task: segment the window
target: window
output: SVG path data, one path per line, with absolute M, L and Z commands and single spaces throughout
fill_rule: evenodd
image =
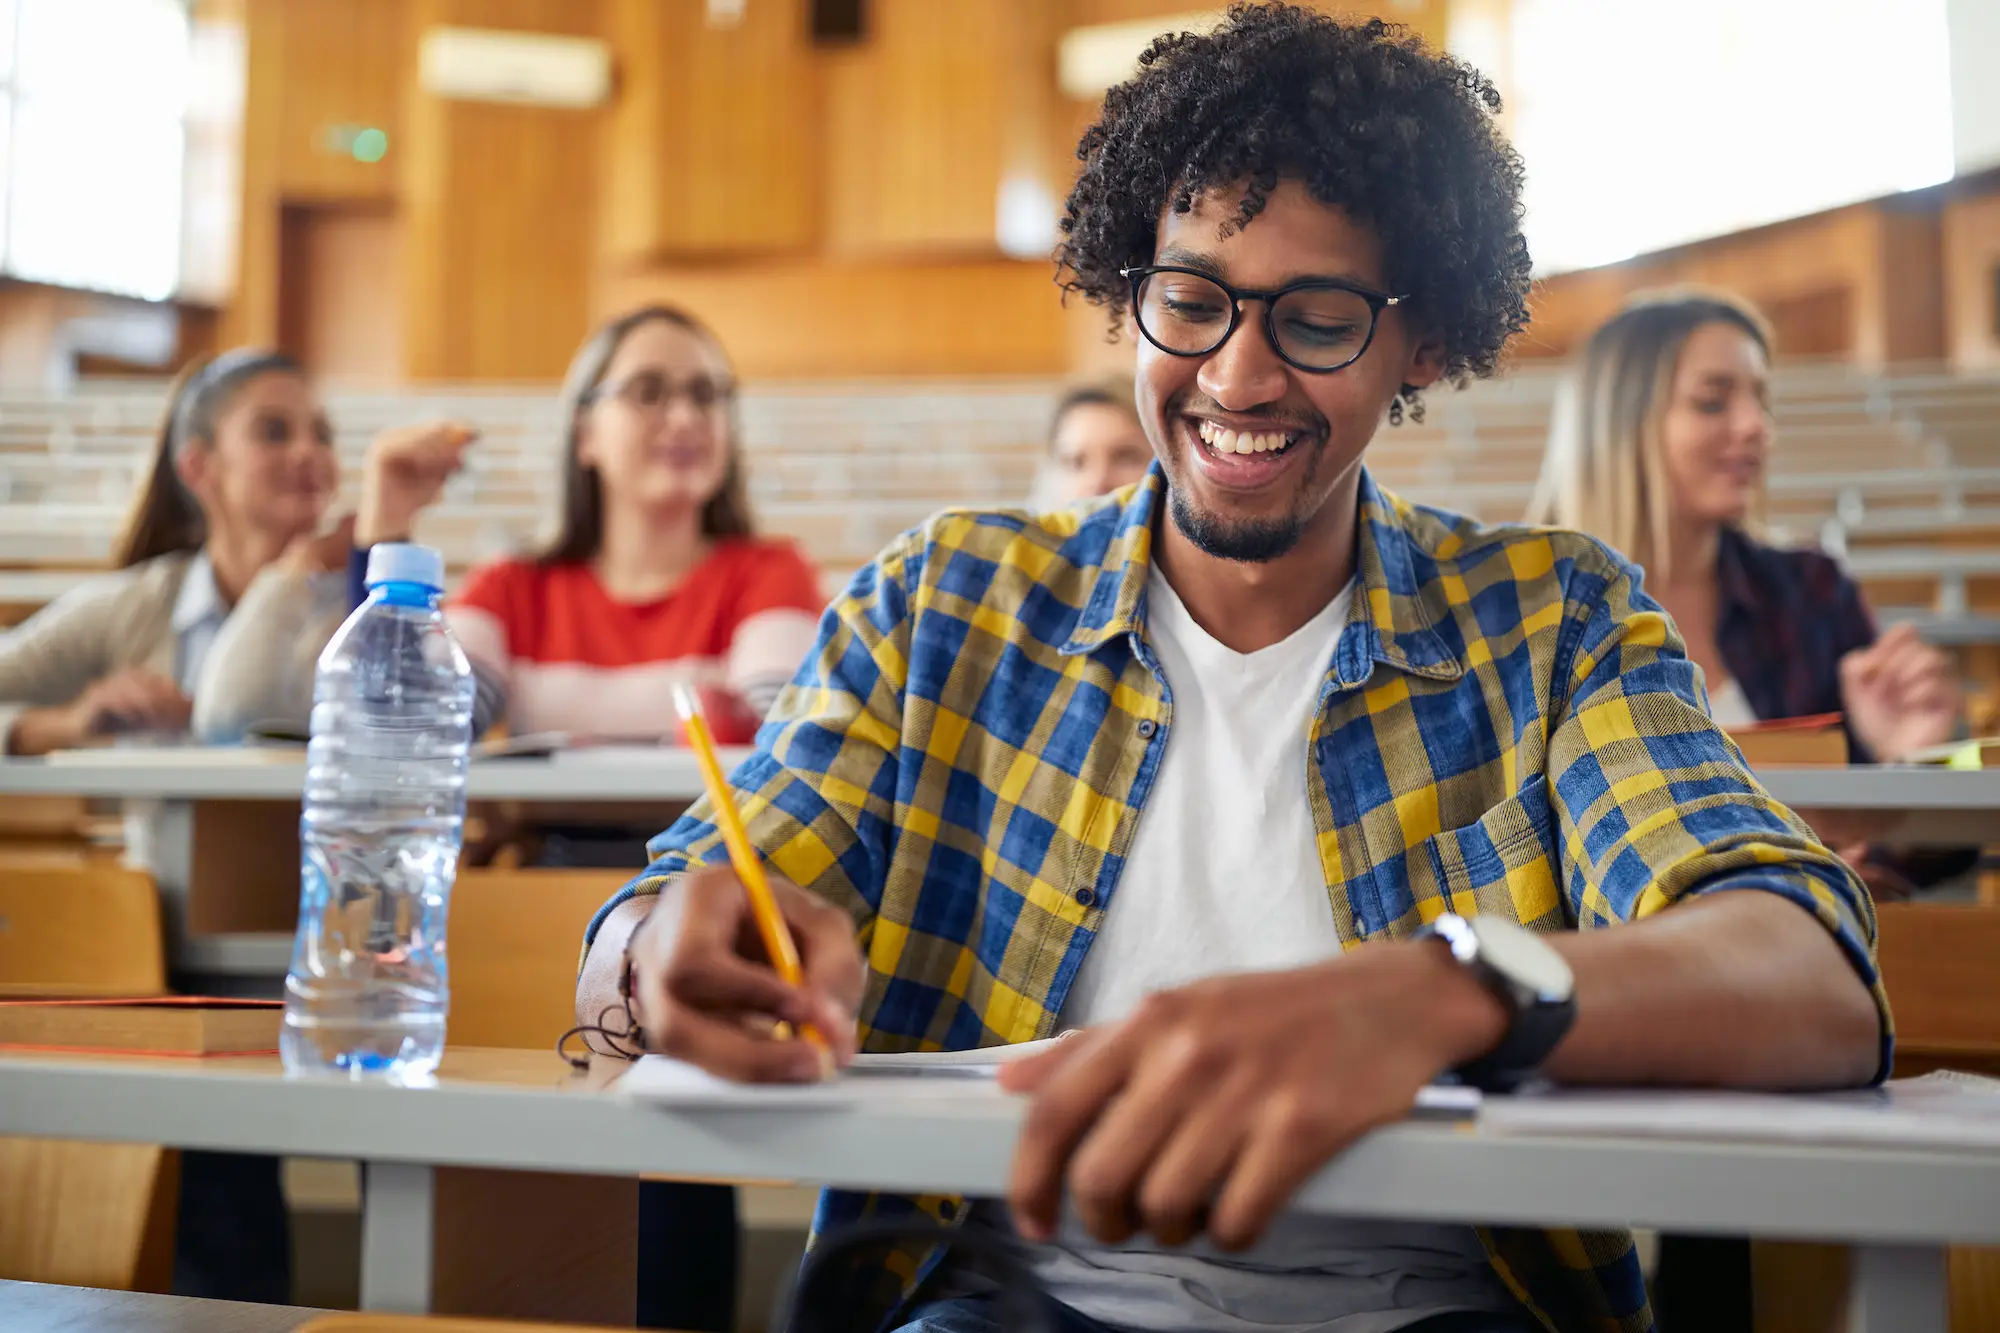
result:
M 1512 137 L 1526 164 L 1526 232 L 1539 271 L 1556 272 L 1617 261 L 1640 253 L 1942 181 L 1954 170 L 1946 0 L 1515 0 L 1508 46 Z
M 161 300 L 173 296 L 179 284 L 189 71 L 189 19 L 184 0 L 0 0 L 0 177 L 4 178 L 4 207 L 0 213 L 0 271 L 20 279 Z

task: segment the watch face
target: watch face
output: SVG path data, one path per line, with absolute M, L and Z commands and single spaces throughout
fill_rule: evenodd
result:
M 1559 1001 L 1570 999 L 1573 989 L 1573 975 L 1567 963 L 1555 949 L 1535 934 L 1513 923 L 1487 918 L 1476 918 L 1470 923 L 1478 936 L 1480 957 L 1490 966 L 1514 983 L 1525 987 L 1544 999 Z

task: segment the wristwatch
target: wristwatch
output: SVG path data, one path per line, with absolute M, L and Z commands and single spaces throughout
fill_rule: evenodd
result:
M 1492 1050 L 1452 1071 L 1463 1085 L 1503 1092 L 1533 1078 L 1567 1032 L 1575 1017 L 1574 981 L 1570 967 L 1557 951 L 1536 934 L 1511 921 L 1490 917 L 1467 918 L 1448 912 L 1420 929 L 1416 938 L 1444 940 L 1455 960 L 1469 971 L 1506 1006 L 1510 1016 L 1506 1033 Z

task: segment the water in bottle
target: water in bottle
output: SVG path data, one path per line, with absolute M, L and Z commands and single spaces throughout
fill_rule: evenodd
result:
M 446 955 L 447 907 L 462 841 L 474 684 L 467 659 L 446 626 L 440 607 L 444 563 L 436 550 L 404 543 L 374 546 L 367 569 L 368 598 L 338 630 L 318 660 L 301 828 L 302 875 L 300 920 L 286 990 L 282 1053 L 288 1072 L 407 1081 L 430 1075 L 441 1058 L 449 994 Z

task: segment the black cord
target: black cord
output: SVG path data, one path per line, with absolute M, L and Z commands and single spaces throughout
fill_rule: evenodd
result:
M 590 1065 L 589 1054 L 579 1055 L 566 1052 L 567 1043 L 574 1038 L 594 1035 L 600 1038 L 611 1054 L 635 1061 L 645 1054 L 643 1033 L 634 1022 L 629 1006 L 622 999 L 620 1003 L 606 1006 L 595 1024 L 577 1024 L 557 1038 L 556 1053 L 579 1072 L 588 1072 Z M 623 1016 L 623 1027 L 612 1027 L 613 1016 Z

